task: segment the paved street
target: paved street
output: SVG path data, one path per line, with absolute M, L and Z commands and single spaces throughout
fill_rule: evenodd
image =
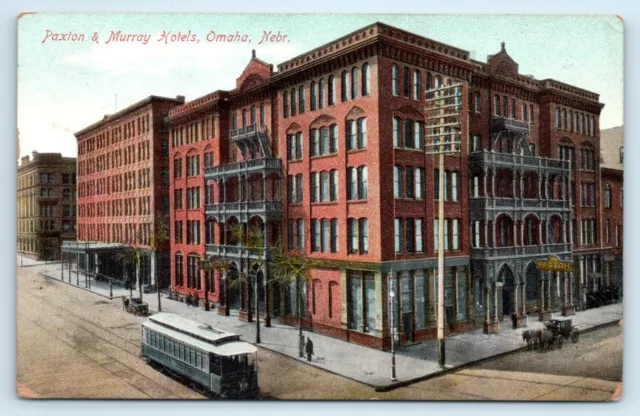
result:
M 52 398 L 204 398 L 199 393 L 151 368 L 138 358 L 139 346 L 139 323 L 145 319 L 124 313 L 119 299 L 111 301 L 104 297 L 39 275 L 47 266 L 18 268 L 18 334 L 17 381 L 25 395 Z M 581 336 L 579 344 L 565 343 L 563 350 L 544 353 L 533 351 L 516 353 L 387 392 L 376 392 L 369 386 L 262 348 L 259 353 L 259 383 L 265 398 L 294 399 L 460 400 L 606 400 L 611 397 L 621 377 L 622 359 L 622 329 L 618 326 L 610 326 Z M 372 366 L 388 366 L 388 363 L 366 363 Z M 176 302 L 164 300 L 167 309 Z M 218 314 L 208 312 L 212 318 Z

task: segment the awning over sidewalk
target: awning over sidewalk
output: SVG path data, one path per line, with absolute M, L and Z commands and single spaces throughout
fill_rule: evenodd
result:
M 61 249 L 62 253 L 86 254 L 90 252 L 104 251 L 108 251 L 118 249 L 123 249 L 127 247 L 125 244 L 119 243 L 94 242 L 82 241 L 63 241 Z

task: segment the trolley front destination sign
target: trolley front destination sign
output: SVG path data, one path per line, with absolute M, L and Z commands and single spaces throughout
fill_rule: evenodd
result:
M 552 271 L 569 272 L 573 271 L 573 262 L 569 261 L 561 261 L 558 257 L 554 256 L 550 256 L 547 260 L 536 261 L 536 266 L 539 271 Z

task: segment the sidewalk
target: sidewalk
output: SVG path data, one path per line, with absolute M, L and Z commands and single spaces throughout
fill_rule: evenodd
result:
M 520 334 L 527 329 L 544 328 L 543 322 L 537 321 L 537 316 L 530 316 L 527 327 L 513 330 L 506 320 L 501 326 L 501 333 L 492 335 L 484 335 L 481 328 L 446 338 L 446 354 L 447 368 L 444 370 L 439 367 L 437 361 L 437 340 L 401 348 L 396 353 L 396 382 L 390 381 L 391 367 L 391 353 L 362 346 L 304 330 L 304 334 L 313 340 L 315 353 L 311 365 L 360 382 L 380 390 L 386 390 L 430 377 L 484 359 L 518 350 L 526 347 Z M 255 342 L 255 322 L 249 323 L 238 320 L 237 311 L 232 311 L 229 317 L 220 316 L 215 310 L 204 311 L 202 307 L 195 308 L 162 296 L 162 311 L 176 314 L 195 321 L 208 324 L 221 329 L 240 334 L 244 341 Z M 298 330 L 293 327 L 279 324 L 277 319 L 272 319 L 272 327 L 266 328 L 261 325 L 261 347 L 301 360 L 298 356 Z M 580 331 L 606 324 L 616 322 L 622 319 L 622 302 L 578 313 L 570 318 Z M 148 303 L 150 312 L 157 312 L 157 293 L 143 294 L 143 300 Z M 108 298 L 108 289 L 94 284 L 90 290 Z M 114 298 L 123 294 L 128 295 L 128 291 L 118 288 L 117 296 L 114 286 Z M 59 279 L 59 271 L 45 273 L 51 277 Z M 559 313 L 554 313 L 553 317 L 563 319 Z M 72 273 L 72 282 L 75 286 L 75 273 Z M 138 292 L 134 291 L 134 296 L 139 296 Z

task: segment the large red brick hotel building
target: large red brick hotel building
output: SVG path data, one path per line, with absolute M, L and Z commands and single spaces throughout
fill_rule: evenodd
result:
M 171 251 L 171 291 L 178 296 L 196 294 L 215 303 L 220 314 L 238 308 L 241 319 L 256 319 L 251 284 L 228 284 L 249 267 L 252 255 L 229 233 L 232 225 L 257 226 L 265 232 L 265 250 L 280 241 L 287 250 L 301 249 L 305 257 L 331 260 L 330 266 L 309 270 L 308 283 L 303 285 L 303 325 L 315 331 L 376 348 L 389 347 L 389 307 L 393 307 L 402 344 L 434 338 L 436 330 L 437 202 L 441 191 L 445 197 L 445 318 L 449 334 L 481 326 L 488 333 L 499 331 L 497 323 L 509 314 L 515 327 L 525 325 L 528 319 L 546 318 L 553 311 L 569 315 L 586 307 L 587 294 L 621 279 L 621 269 L 614 266 L 614 240 L 601 238 L 602 221 L 599 116 L 603 106 L 597 94 L 550 79 L 540 80 L 522 74 L 504 47 L 484 62 L 471 59 L 468 52 L 378 22 L 273 67 L 253 55 L 231 91 L 218 90 L 187 103 L 168 102 Z M 268 262 L 258 280 L 259 310 L 267 325 L 276 315 L 283 323 L 297 321 L 296 286 L 282 288 L 267 284 Z M 461 141 L 460 153 L 446 156 L 444 173 L 426 149 L 434 140 Z M 82 178 L 79 182 L 79 236 L 86 236 L 94 219 L 87 219 Z M 573 264 L 571 271 L 538 271 L 535 262 L 553 257 Z M 201 270 L 202 261 L 222 257 L 233 262 L 227 273 Z M 98 125 L 81 134 L 79 142 L 97 131 Z M 437 189 L 441 173 L 446 185 Z
M 143 285 L 155 287 L 157 276 L 161 287 L 169 287 L 169 249 L 155 250 L 150 244 L 152 236 L 158 231 L 159 219 L 163 213 L 169 218 L 169 135 L 165 119 L 170 109 L 184 103 L 184 97 L 169 98 L 150 96 L 99 121 L 75 133 L 78 145 L 77 169 L 78 173 L 78 241 L 63 246 L 63 253 L 79 255 L 77 259 L 85 261 L 87 269 L 94 273 L 119 280 L 136 276 L 135 266 L 122 254 L 126 247 L 141 249 L 140 269 L 135 279 L 142 279 Z

